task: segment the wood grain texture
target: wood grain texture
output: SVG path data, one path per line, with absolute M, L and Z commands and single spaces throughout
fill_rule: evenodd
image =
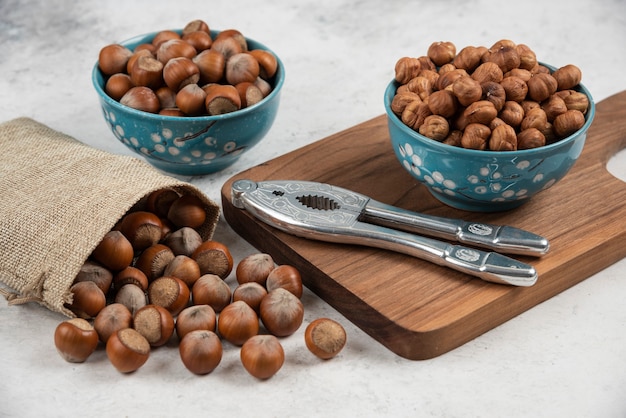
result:
M 605 169 L 608 159 L 626 146 L 626 92 L 621 92 L 597 104 L 596 115 L 580 158 L 566 177 L 550 189 L 539 194 L 524 205 L 511 211 L 485 214 L 456 210 L 439 202 L 401 167 L 393 154 L 388 136 L 386 116 L 380 116 L 240 173 L 227 181 L 221 190 L 224 215 L 231 227 L 260 251 L 270 253 L 278 263 L 295 265 L 301 271 L 305 285 L 375 339 L 400 356 L 414 360 L 433 358 L 457 347 L 576 284 L 626 256 L 626 184 L 613 176 Z M 233 181 L 245 178 L 253 180 L 305 180 L 329 183 L 356 191 L 383 202 L 414 211 L 475 221 L 510 225 L 529 230 L 550 239 L 551 251 L 543 258 L 517 257 L 535 266 L 539 274 L 538 283 L 527 288 L 493 284 L 405 255 L 373 248 L 313 241 L 289 235 L 267 226 L 247 213 L 232 206 L 230 189 Z

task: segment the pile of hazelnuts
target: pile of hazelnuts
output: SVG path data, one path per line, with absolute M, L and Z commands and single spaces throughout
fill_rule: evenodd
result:
M 418 57 L 402 57 L 395 64 L 395 80 L 399 85 L 391 104 L 392 111 L 409 127 L 427 137 L 446 144 L 472 149 L 496 151 L 511 151 L 535 148 L 550 144 L 567 137 L 583 127 L 590 100 L 585 93 L 575 90 L 582 78 L 581 70 L 571 63 L 553 71 L 539 63 L 534 52 L 526 45 L 504 39 L 498 41 L 488 48 L 483 46 L 468 46 L 458 51 L 452 42 L 435 42 L 430 45 L 426 55 Z
M 149 357 L 151 348 L 160 347 L 177 338 L 181 361 L 188 370 L 197 374 L 208 374 L 220 364 L 223 351 L 222 341 L 240 349 L 241 363 L 250 374 L 263 380 L 272 376 L 283 366 L 285 356 L 280 338 L 292 335 L 303 323 L 304 309 L 301 299 L 303 288 L 300 272 L 291 265 L 277 265 L 269 254 L 257 253 L 246 256 L 237 264 L 235 270 L 237 284 L 233 291 L 226 281 L 234 267 L 233 258 L 227 246 L 215 240 L 203 240 L 198 230 L 206 221 L 206 208 L 198 196 L 170 188 L 153 191 L 124 215 L 114 228 L 105 235 L 84 263 L 69 289 L 74 298 L 65 307 L 77 316 L 58 324 L 54 338 L 57 351 L 68 362 L 84 362 L 102 344 L 112 365 L 122 373 L 133 372 L 145 364 Z M 322 359 L 332 358 L 342 350 L 346 341 L 345 329 L 338 323 L 328 318 L 318 318 L 308 325 L 305 332 L 305 344 L 312 353 Z
M 249 49 L 247 40 L 240 31 L 233 29 L 223 30 L 213 38 L 208 25 L 202 20 L 193 20 L 184 27 L 181 33 L 171 30 L 162 30 L 149 42 L 138 45 L 132 50 L 121 44 L 110 44 L 100 49 L 98 65 L 106 80 L 104 90 L 110 97 L 124 105 L 147 112 L 173 116 L 196 116 L 217 115 L 232 112 L 258 103 L 272 91 L 271 81 L 277 71 L 278 63 L 272 52 L 262 49 Z

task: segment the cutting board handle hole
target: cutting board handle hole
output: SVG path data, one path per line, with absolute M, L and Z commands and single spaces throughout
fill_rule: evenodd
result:
M 626 183 L 626 149 L 622 149 L 610 158 L 607 164 L 607 169 L 610 174 Z

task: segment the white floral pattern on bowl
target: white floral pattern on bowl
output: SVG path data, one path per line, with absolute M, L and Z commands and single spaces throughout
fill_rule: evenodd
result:
M 425 166 L 421 157 L 415 153 L 410 143 L 406 143 L 398 146 L 398 150 L 403 159 L 404 168 L 428 186 L 434 192 L 451 196 L 461 195 L 468 199 L 473 199 L 473 194 L 484 195 L 490 195 L 493 202 L 500 202 L 521 200 L 529 198 L 528 189 L 515 187 L 519 179 L 532 172 L 532 183 L 541 184 L 541 190 L 547 189 L 556 183 L 556 178 L 547 178 L 541 170 L 543 159 L 533 164 L 528 160 L 520 160 L 513 167 L 520 172 L 507 175 L 501 173 L 499 164 L 488 164 L 481 166 L 475 174 L 466 175 L 464 179 L 468 186 L 459 188 L 458 181 L 453 177 L 448 179 L 439 171 L 430 171 Z
M 134 135 L 127 135 L 123 117 L 118 120 L 113 110 L 102 109 L 105 120 L 109 125 L 115 137 L 125 145 L 139 153 L 154 160 L 158 160 L 169 163 L 170 165 L 179 164 L 191 167 L 198 165 L 207 165 L 219 160 L 222 165 L 226 156 L 237 158 L 244 150 L 246 146 L 238 146 L 235 140 L 226 140 L 222 145 L 212 133 L 216 128 L 217 121 L 211 121 L 205 126 L 199 126 L 195 132 L 186 132 L 179 136 L 175 136 L 172 129 L 162 127 L 154 132 L 142 135 L 148 137 L 152 141 L 141 141 Z M 137 128 L 133 126 L 133 131 Z

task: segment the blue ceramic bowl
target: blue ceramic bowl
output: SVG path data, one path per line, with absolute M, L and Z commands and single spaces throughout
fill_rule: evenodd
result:
M 533 149 L 514 151 L 485 151 L 466 149 L 441 143 L 422 135 L 405 125 L 398 116 L 393 113 L 390 106 L 399 84 L 394 80 L 386 88 L 384 99 L 390 137 L 395 154 L 402 166 L 415 178 L 425 185 L 434 197 L 443 203 L 458 209 L 479 212 L 494 212 L 512 209 L 523 204 L 536 194 L 549 188 L 565 176 L 581 154 L 586 138 L 587 131 L 595 115 L 595 105 L 589 92 L 584 86 L 579 85 L 576 89 L 586 94 L 589 99 L 589 107 L 585 116 L 587 121 L 582 128 L 570 136 L 552 144 Z
M 129 148 L 142 156 L 152 165 L 167 172 L 183 175 L 203 175 L 218 172 L 233 164 L 246 152 L 261 141 L 273 124 L 278 110 L 281 89 L 284 83 L 285 73 L 283 64 L 277 56 L 278 66 L 276 74 L 270 82 L 272 89 L 271 93 L 260 102 L 252 106 L 230 113 L 213 116 L 183 117 L 163 116 L 136 110 L 122 105 L 108 96 L 104 90 L 106 79 L 99 69 L 97 61 L 92 70 L 92 81 L 98 95 L 105 120 L 116 138 Z M 157 32 L 152 32 L 119 43 L 132 50 L 139 44 L 152 41 Z M 260 43 L 247 38 L 249 49 L 270 50 Z M 213 38 L 217 35 L 218 31 L 211 31 Z

